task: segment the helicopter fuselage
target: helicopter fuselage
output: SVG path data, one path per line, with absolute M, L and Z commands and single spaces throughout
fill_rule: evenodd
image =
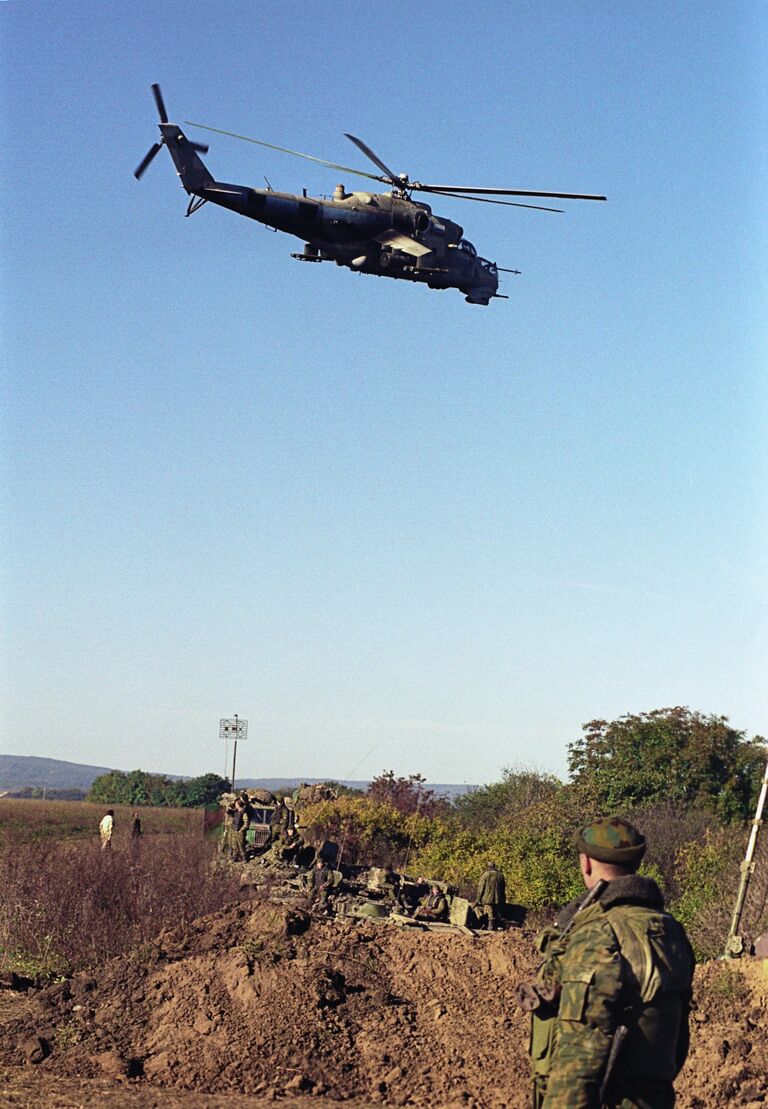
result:
M 160 123 L 160 129 L 186 193 L 198 199 L 190 203 L 189 214 L 204 202 L 213 203 L 273 228 L 295 236 L 305 243 L 303 252 L 292 256 L 306 262 L 334 261 L 355 271 L 424 283 L 435 289 L 458 288 L 469 302 L 487 305 L 498 289 L 498 272 L 496 264 L 478 256 L 474 246 L 465 239 L 460 225 L 436 215 L 429 205 L 393 193 L 346 192 L 342 185 L 337 185 L 332 198 L 317 198 L 215 181 L 183 133 L 176 124 Z

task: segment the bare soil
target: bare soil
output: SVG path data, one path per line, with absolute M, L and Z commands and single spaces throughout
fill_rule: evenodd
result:
M 1 994 L 0 1103 L 12 1106 L 177 1108 L 251 1107 L 279 1101 L 289 1109 L 302 1109 L 333 1100 L 358 1108 L 378 1104 L 448 1109 L 528 1109 L 527 1019 L 513 1004 L 514 985 L 531 974 L 536 961 L 530 933 L 522 930 L 472 936 L 456 932 L 424 932 L 368 920 L 316 920 L 299 908 L 259 899 L 234 904 L 185 928 L 164 932 L 153 942 L 92 972 L 29 994 Z M 756 1109 L 768 1108 L 767 962 L 746 959 L 738 964 L 711 964 L 699 970 L 690 1060 L 677 1083 L 681 1109 L 717 1109 L 730 1104 Z

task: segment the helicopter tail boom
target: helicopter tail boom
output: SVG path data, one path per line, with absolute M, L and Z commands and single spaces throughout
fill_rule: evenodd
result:
M 214 183 L 214 178 L 203 162 L 194 146 L 176 124 L 161 123 L 160 127 L 163 137 L 163 144 L 167 147 L 175 166 L 183 187 L 190 194 L 199 194 Z

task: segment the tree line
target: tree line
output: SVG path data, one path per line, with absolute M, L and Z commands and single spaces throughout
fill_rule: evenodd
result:
M 229 789 L 229 781 L 213 773 L 189 779 L 172 779 L 168 777 L 139 770 L 125 772 L 114 770 L 95 779 L 91 786 L 87 800 L 106 805 L 115 805 L 169 807 L 202 807 L 216 803 L 219 795 Z

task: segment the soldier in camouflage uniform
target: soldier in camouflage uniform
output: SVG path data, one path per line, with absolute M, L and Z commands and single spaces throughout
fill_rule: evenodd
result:
M 232 857 L 237 861 L 245 861 L 246 857 L 247 833 L 250 823 L 250 814 L 249 807 L 239 796 L 235 803 L 231 817 L 230 850 Z
M 270 821 L 271 837 L 272 841 L 277 841 L 284 835 L 290 824 L 290 815 L 283 796 L 277 795 L 276 800 L 276 806 L 271 816 Z
M 490 930 L 496 930 L 499 925 L 500 916 L 506 900 L 506 891 L 504 875 L 498 868 L 495 862 L 491 862 L 481 876 L 479 880 L 474 908 L 477 917 L 484 922 L 483 926 Z
M 289 827 L 280 837 L 274 846 L 274 852 L 279 860 L 286 863 L 292 863 L 297 862 L 297 857 L 299 853 L 306 845 L 305 841 L 299 834 L 295 827 Z
M 449 914 L 449 907 L 447 899 L 440 887 L 432 885 L 429 892 L 421 901 L 414 914 L 414 919 L 436 922 L 447 922 Z
M 333 872 L 322 859 L 318 858 L 310 875 L 310 890 L 309 901 L 312 908 L 325 912 L 330 912 L 329 894 L 333 884 Z
M 544 958 L 535 986 L 553 1000 L 540 1006 L 532 1015 L 531 1053 L 534 1072 L 534 1109 L 671 1109 L 675 1100 L 673 1081 L 685 1061 L 688 1048 L 688 1018 L 694 958 L 683 927 L 664 911 L 663 897 L 654 880 L 635 875 L 646 848 L 645 839 L 632 825 L 618 817 L 597 820 L 581 829 L 576 838 L 584 883 L 589 891 L 603 879 L 605 886 L 593 903 L 579 911 L 579 900 L 563 909 L 556 928 L 545 929 L 536 940 Z

